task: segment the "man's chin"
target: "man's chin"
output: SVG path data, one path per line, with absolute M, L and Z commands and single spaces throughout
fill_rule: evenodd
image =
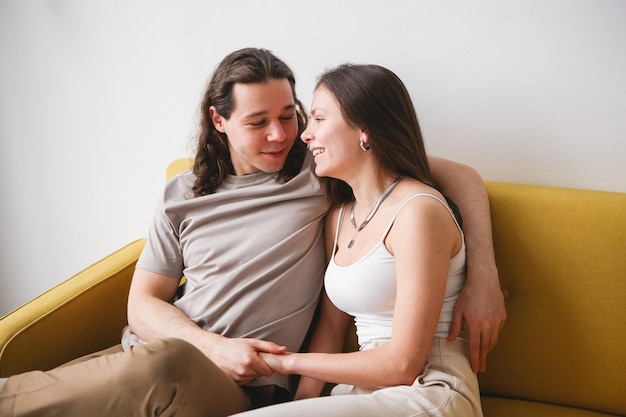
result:
M 285 159 L 283 159 L 279 161 L 273 161 L 270 163 L 265 163 L 261 165 L 261 169 L 263 172 L 270 173 L 276 173 L 280 172 L 283 168 L 285 163 Z

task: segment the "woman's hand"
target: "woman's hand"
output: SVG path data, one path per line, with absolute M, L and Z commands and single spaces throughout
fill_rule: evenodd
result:
M 291 373 L 289 369 L 289 363 L 295 354 L 287 352 L 282 354 L 275 354 L 262 352 L 258 352 L 260 357 L 273 371 L 278 373 L 282 375 L 288 375 Z
M 216 344 L 213 340 L 208 356 L 223 370 L 240 385 L 245 385 L 262 376 L 271 376 L 274 372 L 271 366 L 262 359 L 261 355 L 275 356 L 267 352 L 272 352 L 276 354 L 280 354 L 286 351 L 286 347 L 277 345 L 271 342 L 256 339 L 242 338 L 226 338 L 220 337 L 220 342 Z

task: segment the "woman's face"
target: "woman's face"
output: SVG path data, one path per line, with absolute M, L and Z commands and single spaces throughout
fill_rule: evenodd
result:
M 311 119 L 307 128 L 302 134 L 301 138 L 309 147 L 314 156 L 316 167 L 315 171 L 318 176 L 326 176 L 345 180 L 346 176 L 356 168 L 355 163 L 361 151 L 359 143 L 364 134 L 361 130 L 352 126 L 345 120 L 340 107 L 332 93 L 322 85 L 315 90 L 311 107 Z
M 235 106 L 228 120 L 220 115 L 212 105 L 210 110 L 213 123 L 217 130 L 227 135 L 231 159 L 236 175 L 246 175 L 261 171 L 269 173 L 279 172 L 283 167 L 288 154 L 297 138 L 298 126 L 295 103 L 291 86 L 287 79 L 273 79 L 265 82 L 245 84 L 238 83 L 233 86 L 233 93 Z

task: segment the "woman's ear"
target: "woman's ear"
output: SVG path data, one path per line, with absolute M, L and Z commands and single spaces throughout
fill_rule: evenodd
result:
M 224 126 L 225 122 L 225 118 L 218 113 L 215 107 L 216 106 L 210 106 L 209 109 L 211 120 L 213 124 L 216 129 L 217 130 L 222 133 L 225 133 L 225 128 Z

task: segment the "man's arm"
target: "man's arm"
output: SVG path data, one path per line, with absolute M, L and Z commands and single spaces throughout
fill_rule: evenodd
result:
M 129 294 L 128 307 L 128 321 L 133 332 L 143 339 L 149 341 L 167 337 L 173 337 L 185 340 L 196 347 L 234 379 L 239 385 L 244 385 L 261 376 L 268 376 L 273 374 L 273 370 L 258 356 L 258 352 L 284 353 L 287 349 L 273 343 L 256 339 L 230 339 L 217 334 L 206 331 L 198 326 L 170 302 L 173 298 L 178 288 L 178 279 L 153 273 L 145 270 L 137 269 L 134 274 Z
M 453 340 L 458 336 L 465 320 L 469 339 L 470 361 L 473 372 L 486 371 L 486 355 L 496 344 L 501 330 L 506 320 L 506 313 L 503 296 L 500 287 L 493 246 L 489 200 L 483 180 L 475 170 L 466 165 L 435 157 L 428 158 L 432 174 L 441 191 L 455 202 L 462 214 L 467 254 L 467 279 L 466 284 L 455 305 L 449 336 L 449 340 Z

